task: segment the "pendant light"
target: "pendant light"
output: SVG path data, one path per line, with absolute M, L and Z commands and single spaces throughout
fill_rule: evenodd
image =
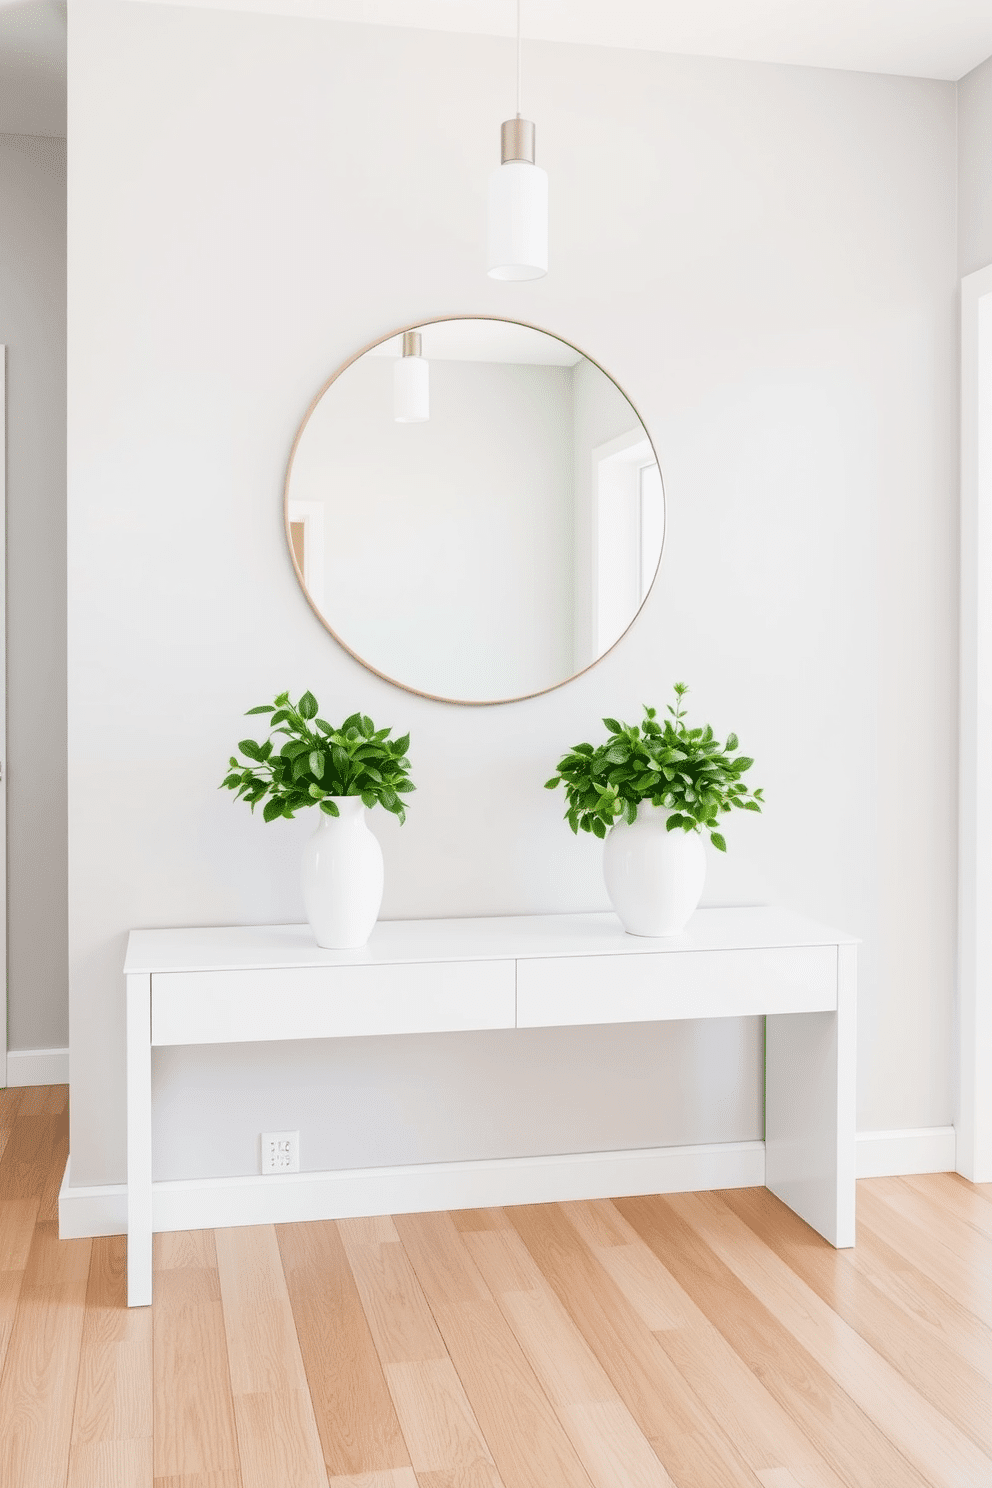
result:
M 408 331 L 403 334 L 401 357 L 394 362 L 394 420 L 403 423 L 414 423 L 429 421 L 429 364 L 422 354 L 422 337 L 420 332 Z
M 489 183 L 488 250 L 488 275 L 498 280 L 513 281 L 542 277 L 548 270 L 548 185 L 546 172 L 535 164 L 535 123 L 523 118 L 520 111 L 521 49 L 520 0 L 517 1 L 517 115 L 501 125 L 501 165 L 491 173 Z

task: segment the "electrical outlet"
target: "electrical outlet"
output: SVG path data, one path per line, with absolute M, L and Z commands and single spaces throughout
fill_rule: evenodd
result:
M 288 1132 L 262 1133 L 260 1137 L 261 1171 L 262 1175 L 299 1172 L 300 1163 L 300 1140 L 298 1130 Z

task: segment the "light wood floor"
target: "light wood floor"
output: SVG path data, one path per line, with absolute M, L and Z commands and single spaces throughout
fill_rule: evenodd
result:
M 154 1306 L 125 1309 L 123 1238 L 58 1242 L 57 1195 L 67 1150 L 66 1089 L 0 1092 L 0 1486 L 12 1488 L 319 1488 L 683 1488 L 992 1488 L 992 1190 L 949 1175 L 876 1180 L 859 1184 L 857 1247 L 837 1253 L 762 1189 L 191 1233 L 156 1237 Z

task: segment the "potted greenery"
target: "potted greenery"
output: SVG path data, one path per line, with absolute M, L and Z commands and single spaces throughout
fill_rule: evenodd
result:
M 710 726 L 688 728 L 682 707 L 688 685 L 676 683 L 675 706 L 667 705 L 668 717 L 660 724 L 655 708 L 645 707 L 643 723 L 630 725 L 605 717 L 608 739 L 597 747 L 587 743 L 577 744 L 561 759 L 556 775 L 545 784 L 549 790 L 564 784 L 567 808 L 565 817 L 574 832 L 587 831 L 604 840 L 604 876 L 611 901 L 627 932 L 648 937 L 681 932 L 700 900 L 705 877 L 704 830 L 717 850 L 726 851 L 725 839 L 718 829 L 721 816 L 737 808 L 760 813 L 763 790 L 749 791 L 741 777 L 754 764 L 751 758 L 736 753 L 739 739 L 732 732 L 721 745 Z
M 405 822 L 404 795 L 416 789 L 409 777 L 409 734 L 390 742 L 391 728 L 377 729 L 370 717 L 355 712 L 336 728 L 319 717 L 317 699 L 307 690 L 294 706 L 285 691 L 268 704 L 248 709 L 248 715 L 269 715 L 270 736 L 262 743 L 246 738 L 237 745 L 247 764 L 232 755 L 223 785 L 254 808 L 264 800 L 263 819 L 293 818 L 297 810 L 319 806 L 318 826 L 303 852 L 302 883 L 306 913 L 319 946 L 326 948 L 354 948 L 365 944 L 376 921 L 383 893 L 383 863 L 380 845 L 366 825 L 365 809 L 380 805 Z

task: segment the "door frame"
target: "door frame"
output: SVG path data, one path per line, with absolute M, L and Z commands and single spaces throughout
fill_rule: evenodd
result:
M 7 843 L 6 810 L 7 757 L 6 744 L 6 695 L 7 691 L 6 660 L 6 347 L 0 343 L 0 654 L 3 664 L 3 675 L 0 687 L 0 973 L 0 1089 L 7 1086 L 8 1006 L 7 925 Z
M 961 456 L 960 731 L 957 1034 L 956 1169 L 972 1182 L 992 1182 L 992 1022 L 992 680 L 992 265 L 962 279 Z

